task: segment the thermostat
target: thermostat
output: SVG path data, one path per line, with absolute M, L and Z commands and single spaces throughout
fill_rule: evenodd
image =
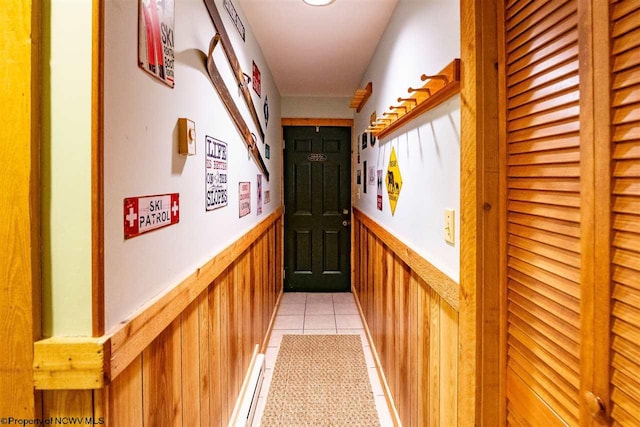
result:
M 196 155 L 196 138 L 195 123 L 187 118 L 179 118 L 178 123 L 179 145 L 179 153 L 185 155 Z

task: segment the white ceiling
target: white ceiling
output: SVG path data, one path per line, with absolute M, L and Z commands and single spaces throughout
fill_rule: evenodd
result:
M 329 6 L 316 7 L 307 5 L 301 0 L 238 0 L 252 30 L 261 47 L 282 96 L 353 96 L 398 0 L 337 0 Z

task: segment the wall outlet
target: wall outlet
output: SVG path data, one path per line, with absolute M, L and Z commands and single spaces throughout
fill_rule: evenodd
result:
M 445 241 L 451 244 L 455 244 L 455 211 L 452 209 L 445 209 L 445 224 L 444 228 L 445 236 Z

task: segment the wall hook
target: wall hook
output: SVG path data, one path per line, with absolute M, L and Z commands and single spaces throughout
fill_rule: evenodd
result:
M 442 80 L 446 83 L 444 84 L 448 83 L 449 79 L 447 75 L 442 74 L 432 75 L 428 75 L 424 74 L 421 76 L 421 80 L 424 81 L 430 79 Z
M 415 98 L 405 98 L 399 97 L 397 100 L 397 102 L 409 102 L 415 104 L 417 104 L 417 99 Z

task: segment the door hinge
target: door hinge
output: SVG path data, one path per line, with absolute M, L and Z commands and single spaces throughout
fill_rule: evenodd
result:
M 286 140 L 283 140 L 282 146 L 284 151 L 286 148 Z
M 286 269 L 283 268 L 283 279 L 287 278 L 286 277 Z

